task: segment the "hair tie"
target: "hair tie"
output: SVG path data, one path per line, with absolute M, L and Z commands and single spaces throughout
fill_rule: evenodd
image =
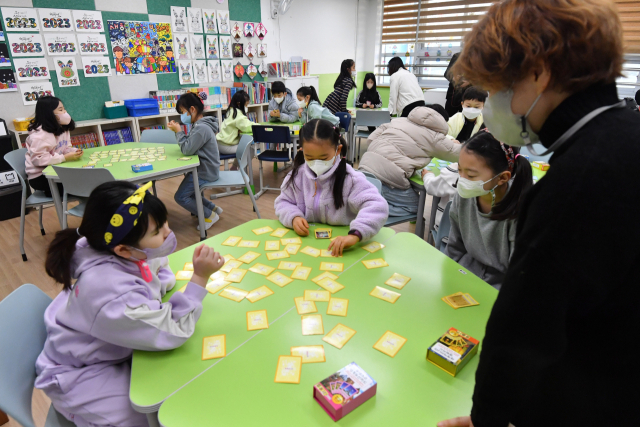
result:
M 521 155 L 519 154 L 517 154 L 514 159 L 515 160 Z
M 80 234 L 79 229 L 79 228 L 76 228 L 77 235 L 80 237 L 84 237 Z
M 508 166 L 509 170 L 513 170 L 514 165 L 515 161 L 515 158 L 513 150 L 510 146 L 506 146 L 503 142 L 500 142 L 501 147 L 503 151 L 505 154 L 508 164 Z

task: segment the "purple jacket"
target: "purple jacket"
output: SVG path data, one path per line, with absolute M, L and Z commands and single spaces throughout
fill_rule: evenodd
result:
M 275 200 L 275 212 L 279 220 L 285 227 L 292 228 L 293 219 L 298 216 L 303 217 L 309 222 L 323 223 L 333 225 L 349 225 L 351 230 L 358 230 L 362 235 L 362 240 L 366 241 L 376 235 L 385 223 L 388 217 L 388 205 L 386 201 L 379 193 L 375 186 L 367 181 L 365 175 L 354 170 L 351 166 L 347 164 L 347 176 L 345 180 L 343 192 L 344 206 L 338 210 L 335 209 L 332 191 L 333 187 L 333 176 L 340 163 L 336 163 L 329 171 L 319 177 L 305 164 L 300 167 L 294 182 L 295 186 L 285 187 L 291 177 L 291 171 L 283 182 L 281 195 Z
M 137 264 L 108 253 L 91 249 L 85 238 L 81 238 L 76 245 L 71 268 L 72 275 L 77 281 L 72 291 L 60 293 L 45 311 L 47 337 L 44 348 L 36 362 L 36 388 L 45 389 L 52 387 L 65 393 L 71 390 L 77 378 L 85 374 L 96 375 L 106 366 L 120 363 L 130 358 L 134 349 L 151 351 L 172 349 L 180 346 L 191 336 L 202 311 L 202 301 L 207 293 L 206 289 L 190 282 L 184 293 L 176 292 L 167 303 L 161 303 L 161 297 L 175 285 L 175 277 L 169 267 L 167 257 L 149 260 L 148 264 L 152 273 L 152 280 L 148 283 L 143 279 Z

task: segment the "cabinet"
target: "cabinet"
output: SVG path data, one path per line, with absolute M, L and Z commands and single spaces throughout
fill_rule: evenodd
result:
M 319 76 L 305 76 L 303 77 L 294 77 L 283 79 L 285 86 L 290 89 L 294 96 L 295 97 L 297 91 L 300 87 L 305 86 L 313 86 L 318 93 L 319 91 Z

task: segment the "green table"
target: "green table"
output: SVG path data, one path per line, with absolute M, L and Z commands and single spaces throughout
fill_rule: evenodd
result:
M 123 143 L 109 146 L 91 148 L 84 150 L 83 157 L 79 160 L 61 163 L 55 166 L 70 168 L 80 168 L 87 164 L 92 153 L 119 150 L 161 147 L 165 150 L 166 160 L 162 161 L 157 160 L 152 163 L 153 167 L 152 171 L 136 173 L 132 171 L 131 165 L 147 162 L 144 158 L 133 161 L 117 162 L 107 168 L 117 180 L 127 181 L 139 184 L 153 180 L 164 179 L 192 172 L 195 192 L 199 195 L 199 184 L 197 172 L 197 168 L 200 164 L 198 155 L 184 156 L 181 152 L 179 145 L 175 144 L 129 143 Z M 62 201 L 56 184 L 61 181 L 52 166 L 48 166 L 43 172 L 49 182 L 59 220 L 62 228 Z M 196 197 L 201 240 L 206 237 L 206 231 L 204 225 L 204 218 L 202 201 L 200 197 Z M 99 168 L 110 162 L 111 154 L 105 159 L 100 159 L 94 167 Z M 185 161 L 177 160 L 182 157 L 188 157 L 191 159 Z
M 437 421 L 469 410 L 477 356 L 455 379 L 426 361 L 426 349 L 452 325 L 479 339 L 483 338 L 485 325 L 497 293 L 494 289 L 421 240 L 408 233 L 395 234 L 390 228 L 384 228 L 374 239 L 388 246 L 372 255 L 357 247 L 338 260 L 346 267 L 337 280 L 346 287 L 334 296 L 350 300 L 347 317 L 325 315 L 327 303 L 317 302 L 318 314 L 322 314 L 325 334 L 339 322 L 356 330 L 356 335 L 340 350 L 322 341 L 323 335 L 302 336 L 300 320 L 292 298 L 303 295 L 304 289 L 320 289 L 310 279 L 320 274 L 319 263 L 329 258 L 313 258 L 300 252 L 287 260 L 302 262 L 313 269 L 307 282 L 296 281 L 281 289 L 261 276 L 249 271 L 241 284 L 232 285 L 247 290 L 266 285 L 276 293 L 255 303 L 244 300 L 239 303 L 214 295 L 208 295 L 203 302 L 203 312 L 193 336 L 181 348 L 167 352 L 134 352 L 130 397 L 134 408 L 143 412 L 159 411 L 160 424 L 167 427 L 196 426 L 300 425 L 305 426 L 335 425 L 312 397 L 313 385 L 354 360 L 378 382 L 378 395 L 339 422 L 346 425 L 432 425 Z M 237 257 L 251 250 L 264 254 L 264 241 L 276 239 L 268 234 L 256 236 L 249 230 L 268 225 L 275 229 L 281 225 L 274 220 L 254 220 L 206 241 L 222 253 Z M 324 344 L 327 362 L 303 365 L 300 385 L 273 383 L 278 355 L 289 355 L 290 346 Z M 394 305 L 367 295 L 377 285 L 382 285 L 395 271 L 413 278 L 400 292 L 402 296 Z M 394 359 L 371 348 L 387 329 L 406 337 L 408 341 Z M 201 361 L 202 337 L 226 333 L 227 357 Z M 458 291 L 470 292 L 481 306 L 454 310 L 439 298 Z M 246 311 L 267 309 L 270 329 L 250 332 L 246 331 Z M 254 249 L 219 246 L 230 234 L 261 242 L 261 247 Z M 175 272 L 191 259 L 193 246 L 170 256 L 171 267 Z M 390 267 L 368 270 L 359 261 L 381 257 L 386 259 Z M 306 237 L 301 244 L 321 248 L 328 246 L 328 242 Z M 268 261 L 263 254 L 255 262 L 277 267 L 279 261 Z M 345 235 L 349 227 L 332 227 L 334 235 Z M 284 237 L 295 237 L 293 230 Z M 288 276 L 290 271 L 278 270 Z M 176 284 L 177 290 L 186 282 Z

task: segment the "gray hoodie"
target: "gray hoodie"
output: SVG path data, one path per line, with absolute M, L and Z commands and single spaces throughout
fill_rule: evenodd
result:
M 268 107 L 269 117 L 269 122 L 277 122 L 290 123 L 294 122 L 298 120 L 298 106 L 297 101 L 294 97 L 290 89 L 286 89 L 285 99 L 279 104 L 276 100 L 272 98 L 269 103 Z M 271 117 L 270 113 L 274 110 L 280 110 L 280 117 Z
M 217 118 L 209 116 L 205 116 L 193 125 L 188 135 L 181 131 L 176 134 L 181 151 L 185 155 L 192 155 L 197 154 L 200 160 L 200 164 L 197 169 L 199 179 L 209 182 L 217 181 L 219 177 L 220 163 L 220 156 L 217 142 L 215 134 L 219 131 Z

